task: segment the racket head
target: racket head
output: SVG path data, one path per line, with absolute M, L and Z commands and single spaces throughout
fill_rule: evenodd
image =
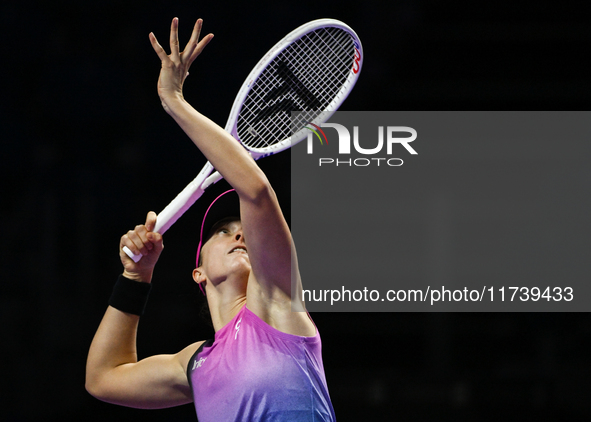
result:
M 347 97 L 358 79 L 363 62 L 363 48 L 358 36 L 347 24 L 334 19 L 320 19 L 304 24 L 291 32 L 271 48 L 256 65 L 245 80 L 233 104 L 226 129 L 248 149 L 255 158 L 271 155 L 289 148 L 306 137 L 309 131 L 306 127 L 309 123 L 320 124 L 329 119 Z

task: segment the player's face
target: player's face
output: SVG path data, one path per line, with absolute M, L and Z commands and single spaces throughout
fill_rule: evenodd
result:
M 251 268 L 246 245 L 242 229 L 242 225 L 240 221 L 231 221 L 219 226 L 209 240 L 204 244 L 201 252 L 203 261 L 201 266 L 209 279 L 214 283 L 222 281 L 232 274 L 240 274 L 248 276 Z

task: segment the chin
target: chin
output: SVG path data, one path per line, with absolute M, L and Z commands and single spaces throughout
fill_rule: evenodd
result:
M 248 276 L 250 273 L 252 269 L 247 257 L 245 260 L 239 260 L 234 267 L 235 272 L 244 273 Z

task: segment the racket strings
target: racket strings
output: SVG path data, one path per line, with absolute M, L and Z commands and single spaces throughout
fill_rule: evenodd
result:
M 331 73 L 339 72 L 339 64 L 341 76 L 346 76 L 350 68 L 348 64 L 345 66 L 345 61 L 337 56 L 328 57 L 326 50 L 333 52 L 339 49 L 351 57 L 349 52 L 346 47 L 343 47 L 343 40 L 346 42 L 349 37 L 346 32 L 341 31 L 341 40 L 337 39 L 328 31 L 324 30 L 329 40 L 324 40 L 320 37 L 308 36 L 307 39 L 300 40 L 299 45 L 303 41 L 307 41 L 308 45 L 298 46 L 286 50 L 283 54 L 291 63 L 300 63 L 307 62 L 312 64 L 308 72 L 299 72 L 304 84 L 319 87 L 324 97 L 333 93 L 329 84 L 318 84 L 317 81 L 326 81 L 325 77 Z M 295 109 L 292 101 L 284 101 L 275 103 L 266 114 L 273 114 L 280 110 L 281 105 L 290 107 L 291 111 Z M 274 74 L 267 80 L 261 79 L 263 92 L 269 89 L 269 85 L 281 83 Z M 315 117 L 316 113 L 301 113 L 300 119 L 305 120 L 303 124 Z M 279 92 L 283 95 L 288 94 L 290 87 L 283 84 Z M 319 41 L 329 48 L 327 49 L 319 48 Z M 262 100 L 269 100 L 268 93 Z M 284 63 L 281 56 L 279 56 L 280 63 Z M 310 53 L 316 53 L 314 57 L 311 57 Z M 328 69 L 329 65 L 333 65 L 333 69 Z M 318 110 L 318 108 L 312 108 L 312 112 Z M 268 141 L 262 140 L 263 143 L 269 144 Z M 324 63 L 324 69 L 321 67 Z M 302 54 L 305 50 L 306 54 Z
M 336 75 L 337 80 L 345 80 L 350 70 L 349 64 L 342 57 L 336 56 L 329 57 L 324 50 L 334 51 L 338 48 L 343 48 L 342 40 L 335 39 L 331 37 L 331 43 L 324 39 L 320 38 L 319 40 L 321 44 L 318 45 L 316 40 L 310 40 L 317 47 L 315 61 L 314 60 L 315 65 L 309 70 L 313 80 L 317 80 L 324 77 L 327 71 L 320 66 L 324 65 L 333 67 L 329 71 L 333 79 Z M 330 84 L 322 84 L 317 87 L 320 92 L 320 95 L 327 97 L 335 95 L 335 91 L 338 92 L 337 88 L 341 88 Z M 302 60 L 308 59 L 305 57 L 301 57 Z M 324 49 L 320 47 L 324 45 Z
M 302 48 L 286 51 L 286 55 L 290 56 L 294 63 L 305 62 L 312 65 L 301 74 L 303 80 L 315 87 L 316 92 L 326 100 L 321 111 L 324 111 L 344 82 L 351 68 L 349 64 L 335 52 L 341 52 L 345 57 L 350 55 L 352 51 L 350 47 L 351 40 L 349 34 L 344 31 L 339 31 L 340 38 L 336 38 L 331 31 L 324 29 L 322 35 L 314 34 L 305 39 L 307 44 Z M 320 113 L 310 113 L 303 110 L 299 115 L 300 122 L 294 122 L 296 127 L 303 126 Z
M 349 64 L 341 57 L 334 55 L 329 56 L 326 51 L 332 52 L 343 48 L 342 38 L 339 40 L 329 34 L 331 40 L 320 38 L 317 40 L 310 38 L 310 43 L 316 47 L 315 54 L 315 63 L 319 64 L 310 70 L 320 69 L 320 64 L 324 63 L 329 66 L 332 66 L 331 72 L 336 73 L 341 73 L 341 75 L 347 75 L 350 69 Z M 308 57 L 299 57 L 302 59 L 307 59 Z M 299 51 L 295 51 L 295 53 L 302 53 Z M 341 35 L 347 35 L 345 32 Z
M 355 55 L 352 36 L 346 31 L 340 28 L 329 27 L 316 30 L 303 36 L 286 47 L 264 70 L 253 85 L 238 116 L 237 129 L 238 138 L 248 147 L 259 148 L 269 147 L 288 138 L 328 109 L 345 85 L 351 72 Z M 292 117 L 292 111 L 299 111 Z

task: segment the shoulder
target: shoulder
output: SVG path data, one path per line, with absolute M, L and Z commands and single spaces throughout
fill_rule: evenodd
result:
M 190 360 L 196 353 L 206 342 L 206 340 L 202 340 L 204 341 L 199 341 L 192 344 L 188 346 L 175 355 L 178 362 L 181 367 L 186 370 Z
M 283 304 L 279 304 L 269 303 L 265 301 L 260 301 L 252 300 L 247 304 L 248 310 L 266 324 L 279 331 L 287 334 L 305 337 L 312 337 L 316 336 L 317 330 L 315 326 L 307 312 L 296 312 L 291 309 L 291 303 Z

